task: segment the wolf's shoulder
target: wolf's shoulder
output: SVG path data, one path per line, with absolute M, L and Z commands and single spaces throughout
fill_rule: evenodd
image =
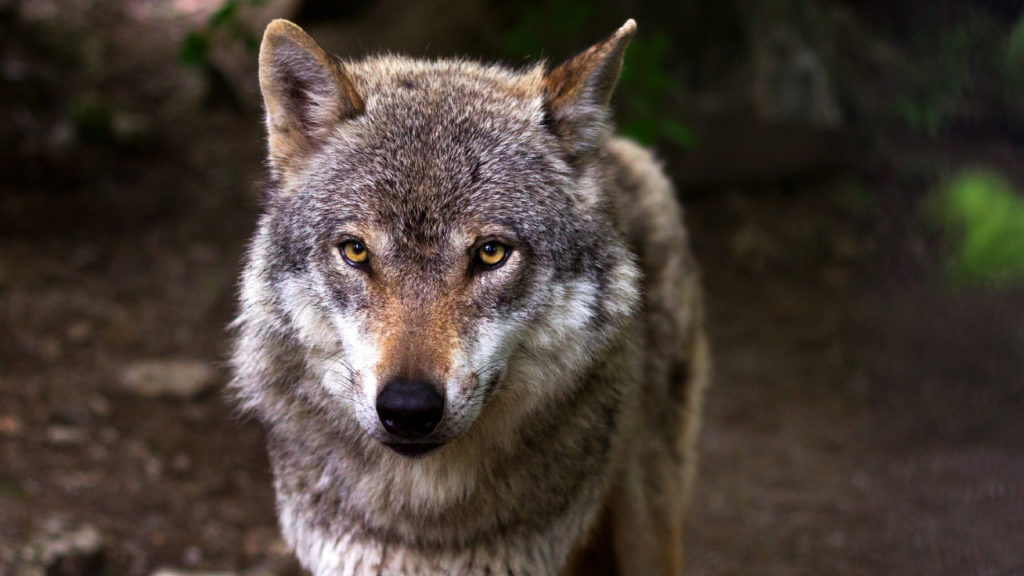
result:
M 606 143 L 602 165 L 605 193 L 610 199 L 618 225 L 642 260 L 659 253 L 664 255 L 673 253 L 672 247 L 680 248 L 686 246 L 686 236 L 681 207 L 672 184 L 659 161 L 652 151 L 627 138 L 613 137 Z

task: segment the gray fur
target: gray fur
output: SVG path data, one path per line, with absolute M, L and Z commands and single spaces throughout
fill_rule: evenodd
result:
M 610 138 L 606 104 L 633 24 L 552 72 L 511 70 L 458 60 L 424 61 L 388 56 L 347 63 L 330 59 L 296 26 L 278 21 L 269 26 L 261 55 L 261 82 L 267 102 L 272 180 L 243 273 L 231 388 L 241 407 L 257 416 L 266 426 L 282 530 L 302 562 L 316 574 L 560 574 L 587 555 L 588 536 L 600 518 L 611 518 L 620 567 L 627 573 L 675 573 L 679 568 L 685 493 L 693 475 L 700 400 L 707 370 L 697 275 L 671 188 L 647 152 L 625 141 Z M 380 443 L 386 438 L 373 409 L 373 394 L 393 371 L 429 370 L 444 382 L 448 410 L 434 437 L 446 445 L 419 460 L 402 457 Z M 479 238 L 497 238 L 515 249 L 504 267 L 483 272 L 472 267 L 472 250 Z M 336 246 L 352 236 L 371 244 L 372 269 L 355 270 L 340 259 Z

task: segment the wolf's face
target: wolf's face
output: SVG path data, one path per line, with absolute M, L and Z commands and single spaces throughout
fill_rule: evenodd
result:
M 358 423 L 366 438 L 408 456 L 423 455 L 463 434 L 486 412 L 492 425 L 512 427 L 520 416 L 572 393 L 581 368 L 604 345 L 606 334 L 628 317 L 636 300 L 636 269 L 592 182 L 592 155 L 605 131 L 605 108 L 631 27 L 545 76 L 541 68 L 522 74 L 453 61 L 427 63 L 390 57 L 343 64 L 328 58 L 302 31 L 286 22 L 269 27 L 261 53 L 261 84 L 266 102 L 274 185 L 251 252 L 242 298 L 273 315 L 276 327 L 306 350 L 307 367 L 317 375 L 317 387 L 303 392 L 327 412 Z

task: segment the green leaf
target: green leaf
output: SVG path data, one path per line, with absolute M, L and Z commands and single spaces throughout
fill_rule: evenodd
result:
M 933 214 L 946 229 L 951 239 L 949 270 L 954 281 L 958 283 L 979 283 L 1000 287 L 1024 282 L 1024 199 L 1002 175 L 991 171 L 975 169 L 961 172 L 933 200 L 931 208 Z
M 1007 80 L 1011 85 L 1010 87 L 1012 96 L 1017 97 L 1024 91 L 1024 14 L 1022 14 L 1013 28 L 1007 40 L 1005 59 L 1006 57 Z
M 698 135 L 693 129 L 675 120 L 670 119 L 665 121 L 661 125 L 660 134 L 671 142 L 685 149 L 693 149 L 697 147 L 699 143 Z
M 247 28 L 239 21 L 235 21 L 231 27 L 231 35 L 235 38 L 241 41 L 248 51 L 254 53 L 258 50 L 259 44 L 259 39 Z
M 207 37 L 204 33 L 196 31 L 191 31 L 182 42 L 179 54 L 179 58 L 181 62 L 187 65 L 197 67 L 206 64 L 208 60 L 209 42 Z
M 220 8 L 211 15 L 208 21 L 208 29 L 214 29 L 236 18 L 238 7 L 238 0 L 227 0 Z
M 621 132 L 636 141 L 644 145 L 653 145 L 657 139 L 659 128 L 656 122 L 649 119 L 641 118 L 635 118 L 622 125 Z

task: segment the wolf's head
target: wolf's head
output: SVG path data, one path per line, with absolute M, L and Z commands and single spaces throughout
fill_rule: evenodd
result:
M 595 357 L 631 316 L 638 299 L 637 271 L 601 191 L 598 166 L 608 131 L 608 103 L 621 66 L 623 51 L 636 26 L 631 20 L 609 38 L 547 73 L 542 65 L 522 72 L 457 60 L 423 61 L 387 56 L 345 63 L 329 56 L 296 25 L 278 19 L 267 28 L 260 53 L 260 82 L 265 102 L 272 182 L 243 279 L 236 387 L 245 402 L 272 423 L 288 416 L 272 411 L 268 385 L 254 382 L 273 380 L 274 394 L 297 399 L 324 418 L 319 424 L 357 434 L 363 447 L 386 445 L 402 455 L 420 456 L 472 430 L 512 439 L 516 424 L 528 413 L 574 395 Z M 274 347 L 292 349 L 303 359 L 284 374 L 264 356 Z

